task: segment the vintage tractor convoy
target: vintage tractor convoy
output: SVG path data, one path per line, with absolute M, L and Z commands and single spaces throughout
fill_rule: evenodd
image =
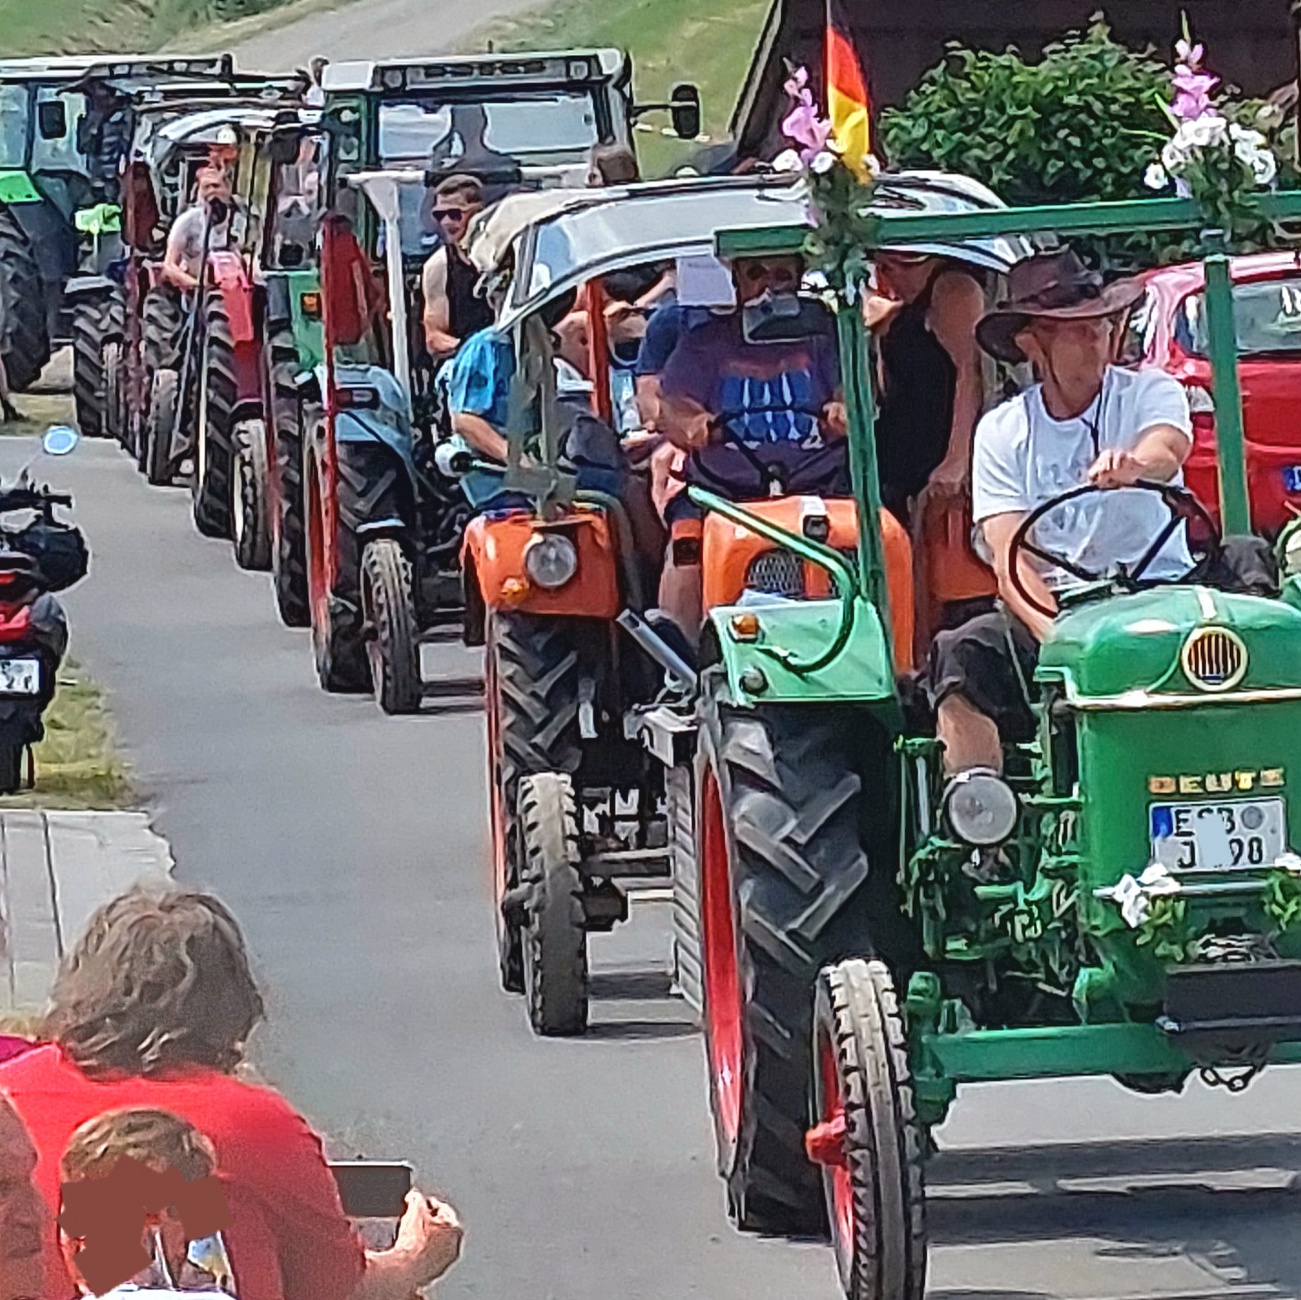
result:
M 829 1220 L 844 1289 L 853 1300 L 918 1300 L 925 1281 L 924 1157 L 962 1082 L 1108 1074 L 1139 1092 L 1179 1091 L 1192 1073 L 1237 1091 L 1266 1064 L 1301 1060 L 1301 937 L 1294 920 L 1301 889 L 1301 813 L 1296 796 L 1301 579 L 1287 572 L 1275 596 L 1238 594 L 1204 585 L 1222 538 L 1204 508 L 1184 489 L 1148 484 L 1171 508 L 1168 536 L 1191 520 L 1204 560 L 1181 585 L 1144 582 L 1144 564 L 1093 580 L 1066 603 L 1040 653 L 1036 740 L 1006 748 L 1006 772 L 946 781 L 931 727 L 895 683 L 908 662 L 912 558 L 878 503 L 869 346 L 851 282 L 838 311 L 856 501 L 804 503 L 797 516 L 692 490 L 706 511 L 706 591 L 713 577 L 708 539 L 749 532 L 821 576 L 831 598 L 712 604 L 696 694 L 646 717 L 646 738 L 692 782 L 695 821 L 687 893 L 698 902 L 702 1002 L 720 1169 L 740 1227 L 801 1232 Z M 931 215 L 880 209 L 865 249 L 1015 234 L 1071 236 L 1135 229 L 1199 229 L 1203 217 L 1189 200 Z M 1207 305 L 1225 533 L 1246 536 L 1249 522 L 1228 260 L 1208 234 Z M 724 256 L 799 250 L 806 230 L 721 233 Z M 1301 216 L 1301 199 L 1267 198 L 1276 218 Z M 1062 498 L 1029 518 L 1014 545 L 1035 547 L 1033 524 Z M 853 511 L 879 525 L 853 531 Z M 857 532 L 852 563 L 841 542 Z
M 593 145 L 632 142 L 631 125 L 643 112 L 667 108 L 682 135 L 699 131 L 699 98 L 692 87 L 678 87 L 670 105 L 636 105 L 631 98 L 631 64 L 616 51 L 574 51 L 560 54 L 481 55 L 389 63 L 332 64 L 322 77 L 326 98 L 319 130 L 301 132 L 294 160 L 282 139 L 275 176 L 306 166 L 316 179 L 311 211 L 280 209 L 281 180 L 272 180 L 266 265 L 269 362 L 274 393 L 263 491 L 248 494 L 270 526 L 272 566 L 278 607 L 286 623 L 311 625 L 319 680 L 327 691 L 372 691 L 386 712 L 415 711 L 426 691 L 418 664 L 421 638 L 460 615 L 459 549 L 468 508 L 457 479 L 440 469 L 435 457 L 438 423 L 432 366 L 419 324 L 421 266 L 438 242 L 428 211 L 431 190 L 443 176 L 466 171 L 482 179 L 488 194 L 584 183 Z
M 117 205 L 95 151 L 99 143 L 86 128 L 93 112 L 88 91 L 96 83 L 136 86 L 219 77 L 230 70 L 229 57 L 151 58 L 139 55 L 100 55 L 0 61 L 0 282 L 7 336 L 0 346 L 13 385 L 26 388 L 47 361 L 51 345 L 72 340 L 79 361 L 86 352 L 83 314 L 75 310 L 84 294 L 107 296 L 98 279 L 120 252 Z M 87 419 L 88 432 L 102 432 L 92 410 Z M 84 405 L 85 375 L 78 382 L 79 407 Z
M 605 278 L 614 273 L 712 254 L 714 231 L 743 221 L 759 228 L 779 213 L 799 219 L 804 197 L 784 179 L 662 182 L 613 192 L 564 197 L 497 247 L 501 265 L 513 268 L 498 328 L 513 338 L 522 381 L 515 396 L 501 509 L 490 505 L 467 529 L 464 566 L 469 644 L 485 643 L 494 878 L 501 976 L 507 990 L 526 992 L 531 1023 L 539 1034 L 580 1034 L 587 1025 L 586 934 L 626 918 L 626 882 L 673 873 L 686 885 L 691 849 L 692 780 L 687 759 L 672 757 L 691 736 L 691 715 L 663 704 L 666 671 L 672 699 L 693 698 L 698 677 L 690 662 L 646 619 L 662 557 L 663 537 L 644 527 L 649 505 L 611 435 L 603 450 L 566 416 L 556 398 L 548 311 L 582 289 L 592 322 L 593 411 L 608 420 L 612 407 L 610 350 L 600 324 Z M 997 200 L 962 177 L 893 177 L 886 189 L 894 201 L 923 210 L 968 210 Z M 768 591 L 774 575 L 760 553 L 776 551 L 748 532 L 730 531 L 721 582 L 734 597 L 751 578 Z M 1004 243 L 985 251 L 993 266 L 1006 266 L 1021 253 Z M 642 743 L 652 719 L 658 758 Z

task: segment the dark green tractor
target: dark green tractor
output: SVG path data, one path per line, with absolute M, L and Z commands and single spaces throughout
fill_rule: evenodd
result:
M 1064 604 L 1043 647 L 1032 692 L 1038 733 L 1030 743 L 1005 746 L 1005 773 L 946 779 L 939 742 L 897 682 L 910 646 L 912 559 L 884 525 L 874 447 L 874 368 L 857 295 L 876 249 L 1015 234 L 1073 237 L 1142 230 L 1199 230 L 1205 219 L 1191 199 L 947 214 L 863 213 L 837 310 L 858 519 L 856 549 L 836 537 L 838 503 L 804 504 L 801 528 L 779 527 L 770 514 L 691 489 L 708 513 L 703 547 L 708 591 L 711 538 L 757 537 L 820 581 L 821 597 L 734 602 L 710 608 L 698 690 L 677 708 L 672 758 L 695 780 L 695 871 L 686 896 L 698 896 L 700 983 L 720 1165 L 734 1218 L 743 1228 L 803 1232 L 829 1221 L 845 1292 L 855 1300 L 921 1300 L 926 1274 L 924 1159 L 964 1082 L 1109 1075 L 1141 1093 L 1178 1092 L 1192 1074 L 1237 1092 L 1265 1066 L 1301 1060 L 1301 575 L 1290 572 L 1285 538 L 1281 573 L 1269 594 L 1235 594 L 1194 575 L 1183 583 L 1148 583 L 1132 567 L 1089 584 Z M 1225 535 L 1250 533 L 1231 293 L 1222 237 L 1206 234 L 1207 304 Z M 1183 488 L 1157 488 L 1207 561 L 1224 550 L 1216 525 Z M 806 247 L 807 229 L 723 233 L 724 256 L 792 253 Z M 1276 220 L 1301 217 L 1301 195 L 1261 199 Z

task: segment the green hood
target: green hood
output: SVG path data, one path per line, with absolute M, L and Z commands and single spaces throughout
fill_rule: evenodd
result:
M 1126 596 L 1103 599 L 1069 610 L 1059 617 L 1041 651 L 1039 677 L 1063 681 L 1069 700 L 1108 701 L 1132 692 L 1172 695 L 1204 694 L 1184 675 L 1180 654 L 1189 635 L 1200 626 L 1222 626 L 1236 632 L 1246 646 L 1249 659 L 1244 677 L 1232 690 L 1204 695 L 1208 702 L 1245 691 L 1301 687 L 1301 612 L 1275 599 L 1229 594 L 1200 586 L 1171 586 Z

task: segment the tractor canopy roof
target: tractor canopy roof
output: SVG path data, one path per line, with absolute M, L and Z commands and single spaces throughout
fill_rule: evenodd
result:
M 530 196 L 505 201 L 480 221 L 467 250 L 483 274 L 509 273 L 513 283 L 501 324 L 504 328 L 548 299 L 596 277 L 641 263 L 714 254 L 721 231 L 734 238 L 779 227 L 792 235 L 788 251 L 799 251 L 810 224 L 806 190 L 802 182 L 778 176 L 763 178 L 700 178 Z M 883 177 L 877 187 L 874 206 L 935 214 L 1004 207 L 993 193 L 970 179 L 931 171 Z M 931 241 L 910 247 L 1001 272 L 1033 252 L 1032 244 L 1019 235 L 959 241 Z
M 525 87 L 583 85 L 621 80 L 630 74 L 627 54 L 617 49 L 590 49 L 561 52 L 443 56 L 381 61 L 365 60 L 326 64 L 321 76 L 321 88 L 327 93 L 374 93 L 382 96 L 418 92 L 506 90 Z

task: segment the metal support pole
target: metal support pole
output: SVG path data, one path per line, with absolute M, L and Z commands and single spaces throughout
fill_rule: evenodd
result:
M 1251 532 L 1251 516 L 1247 482 L 1244 429 L 1238 363 L 1238 352 L 1230 267 L 1224 232 L 1208 231 L 1202 236 L 1207 252 L 1205 262 L 1207 332 L 1212 369 L 1222 526 L 1225 535 L 1245 535 Z
M 843 393 L 847 409 L 850 462 L 854 495 L 859 511 L 858 544 L 858 588 L 861 595 L 878 609 L 885 629 L 887 645 L 891 643 L 890 613 L 879 522 L 882 510 L 875 439 L 875 403 L 870 375 L 869 335 L 862 314 L 860 303 L 856 295 L 854 302 L 842 302 L 837 313 Z

